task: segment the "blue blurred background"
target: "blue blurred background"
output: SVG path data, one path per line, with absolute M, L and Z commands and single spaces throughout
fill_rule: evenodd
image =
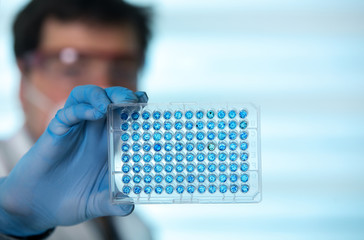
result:
M 260 204 L 202 205 L 163 205 L 137 206 L 136 210 L 142 215 L 152 228 L 156 239 L 341 239 L 364 239 L 364 31 L 364 0 L 313 0 L 297 1 L 279 0 L 275 1 L 195 0 L 176 1 L 164 0 L 136 0 L 131 2 L 143 5 L 151 5 L 155 8 L 154 38 L 150 48 L 148 61 L 139 88 L 148 92 L 151 102 L 227 102 L 253 102 L 261 106 L 263 185 L 263 200 Z M 10 27 L 13 16 L 27 0 L 4 1 L 0 0 L 0 119 L 0 137 L 6 137 L 15 132 L 24 122 L 17 96 L 19 77 L 12 54 Z

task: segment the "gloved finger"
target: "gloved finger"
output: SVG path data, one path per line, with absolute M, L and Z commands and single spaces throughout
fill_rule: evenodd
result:
M 115 205 L 111 203 L 110 198 L 110 194 L 108 189 L 103 190 L 103 191 L 93 195 L 89 197 L 94 197 L 93 201 L 91 202 L 87 213 L 89 218 L 99 217 L 104 216 L 126 216 L 132 213 L 134 209 L 134 204 L 130 203 L 131 204 L 125 204 Z
M 116 103 L 134 103 L 138 102 L 138 98 L 133 91 L 130 90 L 126 88 L 118 86 L 114 87 L 106 88 L 105 90 L 107 95 L 111 101 L 111 102 Z
M 110 101 L 104 89 L 100 87 L 93 85 L 86 85 L 82 86 L 78 86 L 73 89 L 70 94 L 70 95 L 67 100 L 64 107 L 66 108 L 71 106 L 74 105 L 82 103 L 86 103 L 91 105 L 99 111 L 103 113 L 106 113 L 107 107 L 110 102 Z
M 73 105 L 66 108 L 60 109 L 50 123 L 48 129 L 53 133 L 57 135 L 62 135 L 66 133 L 73 125 L 77 124 L 82 121 L 87 120 L 96 120 L 102 118 L 104 114 L 92 106 L 88 104 L 83 103 L 81 104 Z
M 149 98 L 148 97 L 146 93 L 147 92 L 141 91 L 137 91 L 139 92 L 135 92 L 136 97 L 137 96 L 139 104 L 140 103 L 147 103 Z

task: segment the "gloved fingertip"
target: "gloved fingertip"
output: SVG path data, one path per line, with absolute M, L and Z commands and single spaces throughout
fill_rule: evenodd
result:
M 103 112 L 98 111 L 100 110 L 96 110 L 95 109 L 94 114 L 95 119 L 99 119 L 103 117 L 105 113 Z
M 129 94 L 125 96 L 124 102 L 132 102 L 130 103 L 138 102 L 138 100 L 137 96 L 136 96 L 133 94 Z
M 139 92 L 135 92 L 135 94 L 137 97 L 139 102 L 142 103 L 147 103 L 149 98 L 148 97 L 147 93 L 143 91 L 137 91 Z
M 101 105 L 100 103 L 97 107 L 97 110 L 101 112 L 102 113 L 106 113 L 107 109 L 107 105 L 103 103 Z
M 114 103 L 135 103 L 139 100 L 136 94 L 134 94 L 134 92 L 126 88 L 120 87 L 113 87 L 109 88 L 106 88 L 105 90 L 110 100 Z
M 103 216 L 127 216 L 129 215 L 133 212 L 134 208 L 134 204 L 130 202 L 131 203 L 119 204 L 112 204 L 110 200 L 109 189 L 105 189 L 101 192 L 99 192 L 91 197 L 90 198 L 90 203 L 93 203 L 89 206 L 88 210 L 87 219 Z M 125 195 L 122 196 L 126 197 Z
M 135 206 L 134 204 L 122 204 L 124 205 L 120 205 L 120 208 L 122 212 L 122 215 L 120 216 L 127 216 L 131 214 L 134 210 Z

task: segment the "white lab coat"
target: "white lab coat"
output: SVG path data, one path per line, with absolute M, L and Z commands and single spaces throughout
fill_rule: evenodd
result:
M 11 170 L 16 164 L 19 159 L 29 150 L 33 143 L 27 131 L 23 127 L 19 132 L 9 139 L 5 141 L 0 141 L 0 177 L 7 176 Z M 149 229 L 135 212 L 126 217 L 113 217 L 112 220 L 121 239 L 132 240 L 132 239 L 139 240 L 145 240 L 152 239 L 151 234 Z M 91 220 L 74 226 L 64 227 L 57 227 L 50 237 L 47 239 L 54 240 L 70 240 L 77 239 L 100 240 L 102 237 L 98 226 L 94 220 Z

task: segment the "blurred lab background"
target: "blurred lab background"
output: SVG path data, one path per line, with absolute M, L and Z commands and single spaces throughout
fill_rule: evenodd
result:
M 142 5 L 152 5 L 155 11 L 154 36 L 149 49 L 149 55 L 139 88 L 147 92 L 152 102 L 253 102 L 261 107 L 261 135 L 263 190 L 263 201 L 257 204 L 201 205 L 139 205 L 135 208 L 151 227 L 155 239 L 169 240 L 206 239 L 364 239 L 364 23 L 364 0 L 311 0 L 299 1 L 277 0 L 246 1 L 226 0 L 172 0 L 135 0 L 130 2 Z M 22 126 L 23 118 L 17 97 L 19 77 L 12 52 L 11 25 L 14 14 L 28 1 L 24 0 L 0 1 L 0 136 L 5 139 Z

